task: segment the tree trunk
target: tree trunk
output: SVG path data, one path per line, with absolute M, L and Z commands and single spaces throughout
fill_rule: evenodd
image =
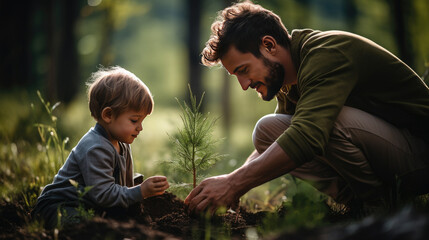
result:
M 189 72 L 189 83 L 192 91 L 196 98 L 200 99 L 203 91 L 201 77 L 201 73 L 202 67 L 200 63 L 200 27 L 201 5 L 201 0 L 187 0 L 188 20 L 188 34 L 187 38 L 188 50 Z M 204 101 L 201 106 L 201 112 L 204 108 Z M 185 98 L 189 100 L 189 97 Z
M 411 9 L 410 1 L 406 0 L 395 0 L 391 1 L 388 1 L 388 3 L 391 7 L 391 12 L 392 22 L 394 22 L 394 37 L 396 40 L 398 48 L 398 54 L 400 59 L 406 63 L 412 68 L 414 68 L 413 50 L 407 24 Z
M 25 86 L 30 83 L 31 78 L 31 49 L 29 48 L 31 39 L 31 27 L 30 29 L 33 14 L 32 13 L 34 6 L 32 1 L 27 2 L 15 1 L 0 1 L 0 15 L 2 18 L 0 25 L 3 33 L 0 39 L 0 44 L 2 47 L 0 62 L 0 73 L 2 77 L 0 79 L 0 86 L 2 90 L 16 86 Z
M 79 6 L 77 1 L 62 1 L 48 0 L 46 7 L 47 14 L 46 25 L 48 30 L 47 33 L 48 62 L 47 82 L 46 83 L 47 97 L 49 101 L 60 101 L 66 103 L 71 101 L 78 91 L 80 83 L 79 68 L 75 34 L 74 32 L 75 26 L 79 11 Z
M 344 1 L 344 10 L 346 18 L 347 27 L 349 28 L 351 32 L 354 32 L 356 28 L 356 23 L 358 11 L 357 12 L 356 4 L 354 0 Z
M 51 102 L 58 100 L 57 87 L 57 73 L 58 53 L 58 49 L 57 45 L 58 41 L 56 32 L 57 30 L 56 25 L 58 22 L 55 18 L 55 0 L 48 0 L 45 11 L 47 16 L 45 24 L 47 29 L 46 42 L 47 46 L 48 60 L 48 66 L 46 87 L 47 100 Z
M 79 73 L 79 63 L 77 51 L 77 43 L 74 30 L 79 13 L 79 8 L 78 1 L 64 1 L 61 7 L 62 16 L 63 16 L 62 22 L 63 20 L 61 35 L 61 43 L 58 51 L 59 53 L 58 74 L 56 78 L 58 84 L 57 87 L 58 99 L 63 102 L 68 103 L 74 98 L 79 89 L 80 83 L 81 83 Z
M 111 4 L 111 7 L 104 10 L 103 14 L 104 16 L 102 28 L 102 37 L 100 45 L 100 49 L 99 58 L 98 62 L 101 63 L 102 66 L 107 67 L 111 65 L 112 65 L 114 59 L 111 47 L 114 28 L 113 23 L 114 20 L 112 10 L 113 12 L 115 8 L 114 5 L 116 4 L 120 4 L 122 3 L 112 2 L 113 6 Z
M 62 101 L 68 103 L 75 97 L 81 83 L 79 72 L 79 61 L 77 51 L 77 43 L 75 33 L 76 22 L 79 15 L 79 1 L 65 1 L 62 7 L 63 17 L 63 28 L 64 30 L 61 35 L 62 39 L 61 47 L 59 50 L 60 57 L 59 58 L 59 75 L 57 76 L 58 86 L 58 98 Z
M 196 186 L 196 173 L 197 175 L 196 170 L 194 166 L 193 171 L 193 188 L 197 187 Z
M 231 128 L 231 95 L 230 82 L 231 80 L 225 70 L 223 74 L 222 95 L 222 121 L 223 125 L 224 133 L 223 133 L 226 139 L 225 143 L 227 147 L 228 146 L 229 146 L 230 139 L 231 135 L 230 136 Z M 227 7 L 231 5 L 232 1 L 230 0 L 224 0 L 223 2 L 224 6 L 222 7 Z

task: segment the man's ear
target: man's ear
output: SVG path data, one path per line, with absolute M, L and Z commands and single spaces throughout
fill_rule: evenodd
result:
M 102 118 L 104 122 L 109 123 L 112 121 L 113 117 L 113 110 L 109 107 L 107 107 L 103 109 L 101 114 L 101 118 Z
M 265 51 L 269 53 L 270 54 L 274 55 L 276 53 L 277 47 L 277 43 L 275 39 L 271 36 L 269 35 L 265 35 L 267 36 L 262 37 L 261 42 L 261 51 Z

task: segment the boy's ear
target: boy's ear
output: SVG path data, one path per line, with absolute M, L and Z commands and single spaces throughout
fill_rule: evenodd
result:
M 275 39 L 271 36 L 269 35 L 265 35 L 267 36 L 262 37 L 261 42 L 261 51 L 265 51 L 272 55 L 274 55 L 276 52 L 277 48 L 277 43 Z
M 113 110 L 109 107 L 107 107 L 103 109 L 101 114 L 101 118 L 102 118 L 104 122 L 109 123 L 110 123 L 113 118 Z

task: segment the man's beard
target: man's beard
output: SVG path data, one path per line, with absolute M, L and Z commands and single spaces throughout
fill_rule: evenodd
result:
M 262 100 L 269 101 L 273 99 L 275 95 L 279 92 L 283 84 L 285 75 L 285 70 L 283 66 L 279 63 L 270 61 L 270 60 L 263 56 L 262 57 L 265 66 L 269 68 L 269 74 L 265 78 L 265 83 L 267 90 L 267 92 L 266 96 L 262 96 Z

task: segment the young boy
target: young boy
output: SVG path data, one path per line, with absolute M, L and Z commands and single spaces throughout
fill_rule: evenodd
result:
M 146 116 L 151 114 L 154 105 L 152 96 L 147 86 L 132 73 L 120 67 L 112 67 L 110 68 L 102 68 L 93 73 L 88 84 L 89 88 L 88 94 L 91 116 L 97 121 L 96 125 L 87 132 L 71 152 L 65 163 L 54 178 L 53 183 L 47 185 L 43 190 L 32 213 L 33 216 L 40 218 L 44 221 L 47 228 L 52 228 L 58 225 L 58 210 L 61 214 L 61 224 L 80 221 L 80 216 L 76 209 L 81 202 L 87 208 L 94 208 L 98 213 L 110 209 L 126 209 L 132 205 L 139 202 L 148 197 L 163 194 L 169 185 L 165 176 L 152 176 L 139 185 L 134 186 L 133 177 L 133 162 L 131 154 L 130 145 L 142 130 L 142 123 Z M 79 200 L 76 188 L 71 184 L 70 180 L 77 181 L 82 192 L 84 187 L 91 185 L 92 189 Z

